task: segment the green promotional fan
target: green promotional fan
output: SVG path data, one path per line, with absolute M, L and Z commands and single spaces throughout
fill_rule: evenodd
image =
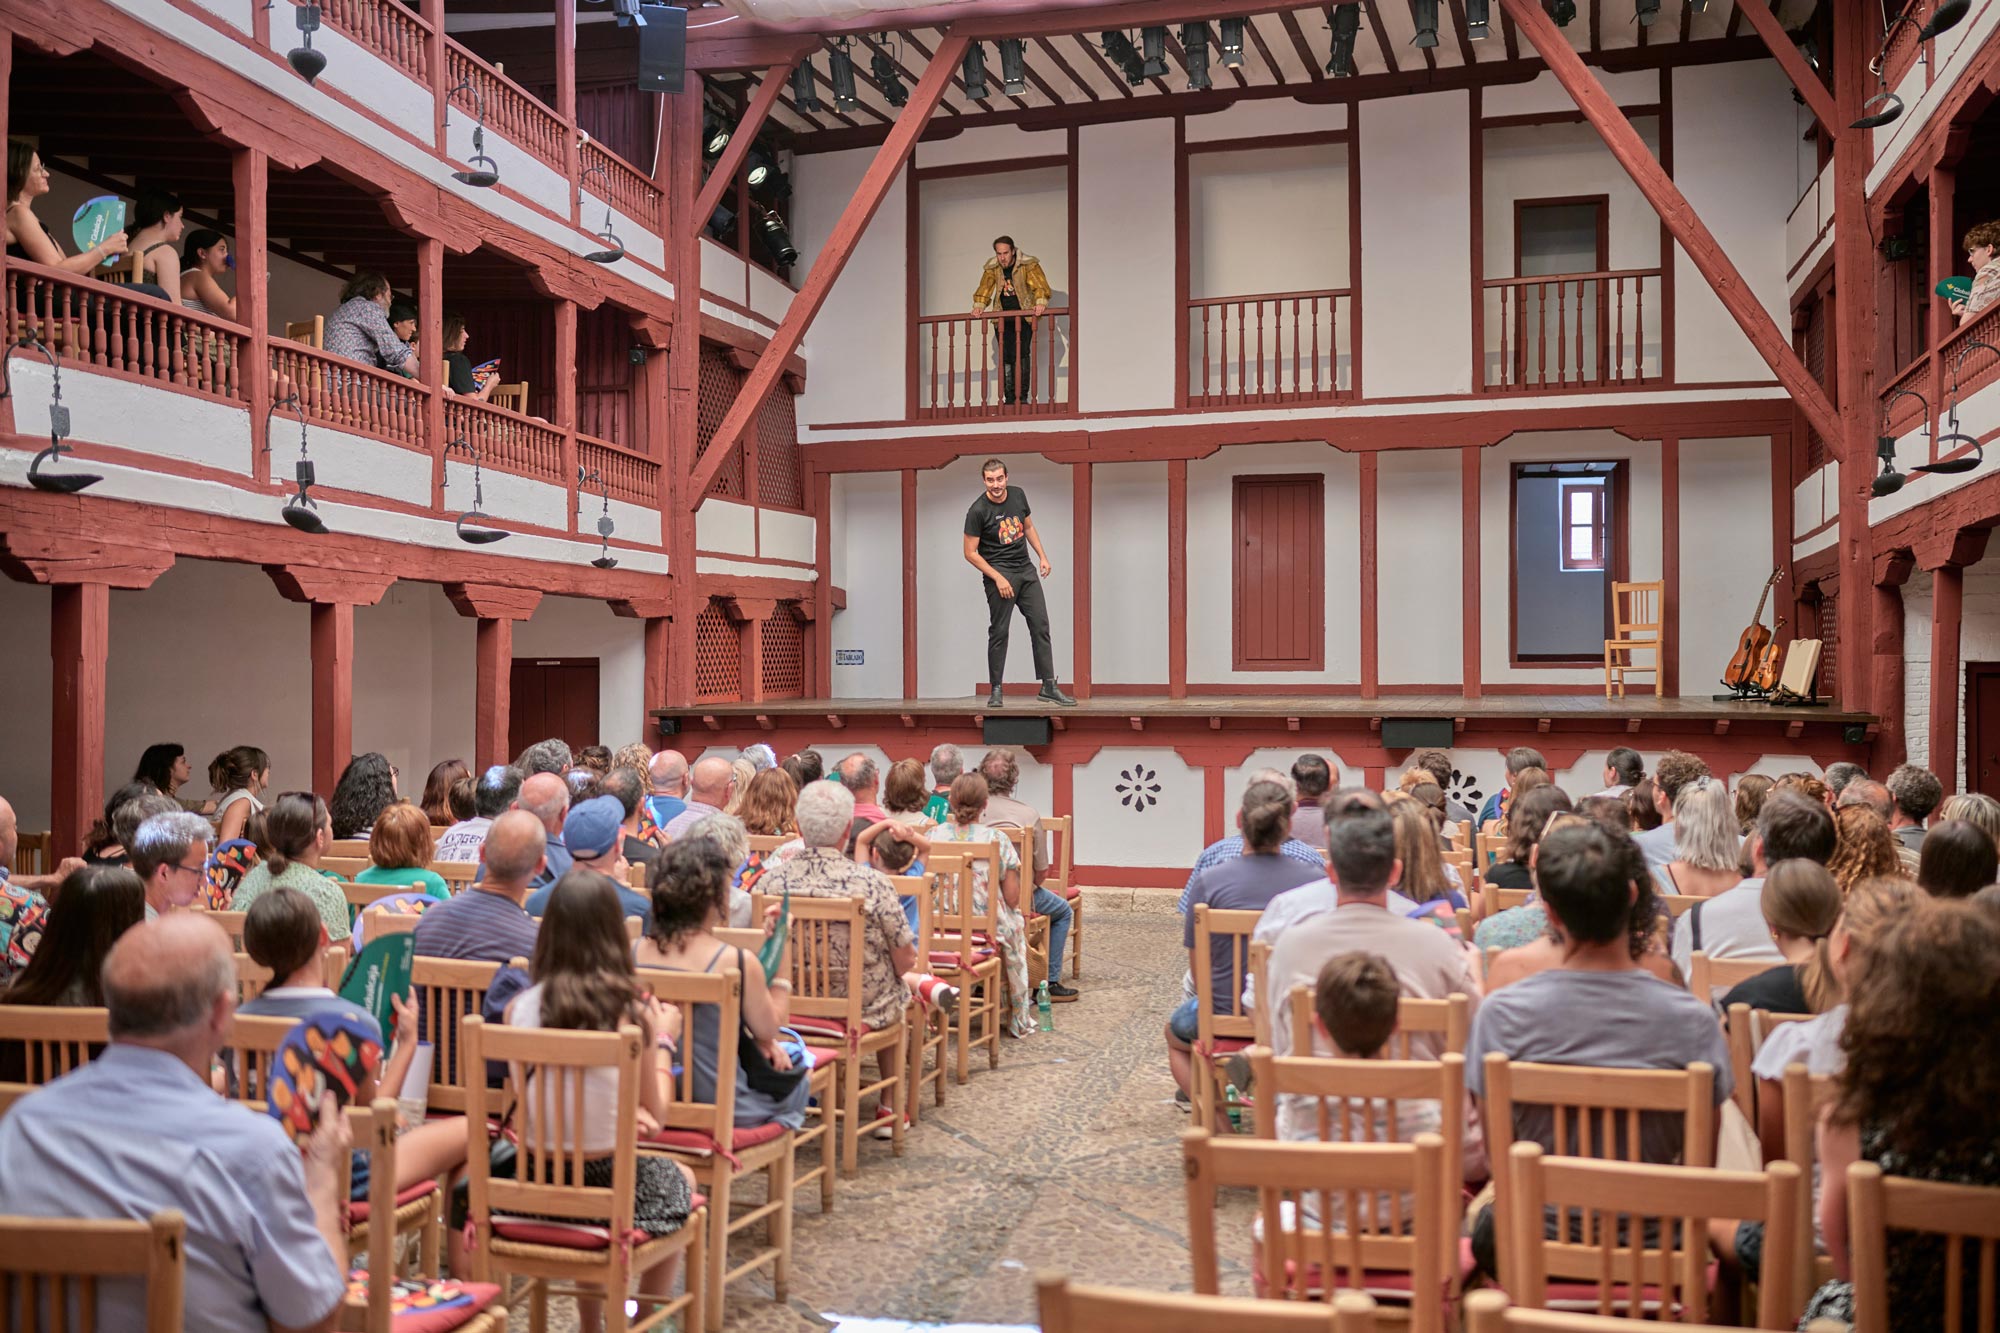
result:
M 1953 275 L 1942 280 L 1936 285 L 1935 294 L 1949 301 L 1962 302 L 1969 298 L 1972 286 L 1971 278 L 1960 275 Z
M 782 957 L 789 935 L 789 912 L 790 892 L 788 887 L 781 901 L 779 918 L 771 934 L 759 951 L 759 961 L 767 980 L 779 974 L 775 970 Z
M 126 229 L 126 206 L 123 200 L 115 196 L 98 196 L 88 200 L 78 208 L 73 219 L 73 237 L 80 251 L 89 251 L 108 237 Z M 109 266 L 117 262 L 115 258 L 107 258 L 102 266 Z
M 411 993 L 415 937 L 410 932 L 393 932 L 369 940 L 348 968 L 339 990 L 340 997 L 362 1007 L 374 1016 L 385 1034 L 394 1033 L 396 1017 L 390 997 L 397 995 L 407 996 Z

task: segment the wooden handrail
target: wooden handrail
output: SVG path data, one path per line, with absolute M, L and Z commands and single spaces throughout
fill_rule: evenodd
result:
M 1038 312 L 1028 307 L 1015 311 L 999 310 L 923 316 L 918 317 L 918 324 L 925 324 L 961 321 L 969 319 L 1042 318 L 1068 315 L 1072 313 L 1069 307 L 1049 306 Z
M 1529 277 L 1483 279 L 1482 287 L 1490 289 L 1500 287 L 1570 283 L 1628 278 L 1660 277 L 1664 271 L 1660 266 L 1654 268 L 1549 274 Z
M 1342 288 L 1247 294 L 1188 299 L 1188 306 L 1197 306 L 1311 299 L 1325 297 L 1343 298 L 1352 296 L 1353 288 Z

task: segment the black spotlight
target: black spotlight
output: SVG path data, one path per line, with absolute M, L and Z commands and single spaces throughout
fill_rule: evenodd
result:
M 732 137 L 732 129 L 718 117 L 711 114 L 704 116 L 703 143 L 703 156 L 705 160 L 713 161 L 720 156 Z
M 445 448 L 447 459 L 454 450 L 463 451 L 470 457 L 474 468 L 474 502 L 471 508 L 460 513 L 455 522 L 455 529 L 460 540 L 468 544 L 485 545 L 505 539 L 510 533 L 487 525 L 490 517 L 483 512 L 483 493 L 482 454 L 462 435 L 458 435 Z M 442 485 L 448 485 L 448 477 Z
M 745 181 L 753 191 L 765 188 L 775 175 L 776 167 L 772 159 L 760 149 L 752 148 L 745 156 L 744 163 Z
M 1635 0 L 1635 18 L 1640 27 L 1649 27 L 1659 18 L 1660 6 L 1660 0 Z
M 990 96 L 990 89 L 986 81 L 985 58 L 982 43 L 970 42 L 966 50 L 962 64 L 962 79 L 966 95 L 970 100 L 977 101 L 983 100 Z
M 281 518 L 296 530 L 312 534 L 326 534 L 329 530 L 309 492 L 316 481 L 314 465 L 308 454 L 308 430 L 307 419 L 298 395 L 294 392 L 281 399 L 275 399 L 267 412 L 265 454 L 271 452 L 270 425 L 276 410 L 283 405 L 299 411 L 300 428 L 300 455 L 295 467 L 296 492 L 281 509 Z
M 1167 32 L 1164 26 L 1149 26 L 1142 29 L 1142 38 L 1144 58 L 1143 73 L 1146 78 L 1161 78 L 1167 73 L 1165 50 Z
M 1129 84 L 1136 86 L 1145 82 L 1143 61 L 1130 39 L 1121 31 L 1108 31 L 1102 34 L 1103 49 L 1107 58 L 1120 67 Z
M 1190 23 L 1182 26 L 1180 38 L 1187 66 L 1187 88 L 1191 91 L 1207 90 L 1212 86 L 1208 70 L 1209 59 L 1208 32 L 1206 23 Z
M 717 240 L 725 242 L 733 247 L 734 243 L 737 217 L 735 211 L 726 204 L 718 204 L 706 225 L 707 232 Z
M 1001 58 L 1003 91 L 1011 96 L 1019 96 L 1027 92 L 1027 84 L 1025 64 L 1025 41 L 1017 38 L 1001 39 L 998 44 Z
M 794 70 L 791 78 L 793 101 L 800 112 L 816 112 L 822 109 L 817 94 L 817 85 L 815 72 L 810 59 L 802 59 Z
M 901 80 L 895 63 L 887 53 L 877 50 L 871 60 L 872 73 L 889 105 L 893 107 L 903 107 L 908 101 L 908 90 Z
M 855 109 L 858 105 L 855 75 L 847 37 L 837 39 L 830 54 L 830 78 L 835 106 L 842 111 Z
M 763 216 L 762 228 L 767 249 L 781 267 L 791 267 L 799 261 L 799 254 L 790 237 L 783 219 L 775 210 L 766 210 Z
M 1357 3 L 1336 5 L 1331 14 L 1331 52 L 1326 68 L 1327 74 L 1334 77 L 1349 77 L 1354 74 L 1353 55 L 1358 32 L 1360 7 Z
M 50 445 L 33 457 L 28 473 L 28 481 L 35 489 L 57 493 L 77 493 L 102 480 L 99 474 L 52 474 L 41 471 L 44 464 L 58 462 L 67 450 L 64 442 L 71 432 L 69 410 L 61 401 L 60 365 L 53 353 L 33 332 L 26 332 L 0 356 L 0 379 L 7 382 L 0 389 L 0 398 L 11 396 L 11 379 L 6 375 L 7 361 L 16 350 L 31 347 L 40 352 L 49 363 L 52 375 L 50 413 Z
M 1412 45 L 1419 48 L 1435 48 L 1438 44 L 1438 0 L 1412 0 L 1412 12 L 1416 30 Z M 1342 5 L 1339 9 L 1353 8 L 1351 5 Z M 1656 5 L 1659 0 L 1652 0 Z
M 1960 23 L 1968 14 L 1971 0 L 1944 0 L 1919 30 L 1918 39 L 1924 41 L 1930 40 Z
M 316 2 L 299 5 L 296 11 L 296 25 L 302 36 L 302 45 L 288 51 L 287 62 L 293 70 L 311 85 L 328 64 L 326 54 L 312 47 L 312 35 L 320 26 L 321 18 L 320 7 Z
M 609 265 L 623 258 L 626 252 L 621 240 L 613 230 L 613 213 L 607 201 L 605 224 L 597 236 L 606 243 L 605 247 L 585 254 L 584 258 L 589 262 Z M 579 180 L 579 194 L 583 183 L 595 174 L 604 178 L 608 198 L 609 176 L 602 166 L 591 164 L 582 174 Z
M 1544 9 L 1553 22 L 1560 28 L 1567 27 L 1577 16 L 1576 0 L 1543 0 Z
M 1240 69 L 1244 62 L 1244 35 L 1245 19 L 1239 17 L 1219 19 L 1219 44 L 1223 66 L 1232 69 Z
M 472 137 L 473 154 L 466 169 L 452 173 L 455 179 L 466 185 L 481 188 L 489 188 L 497 184 L 500 178 L 497 163 L 484 153 L 483 138 L 484 105 L 483 94 L 468 81 L 461 81 L 452 91 L 452 96 L 461 91 L 469 92 L 476 102 L 476 121 Z
M 1489 35 L 1490 19 L 1489 0 L 1466 0 L 1466 31 L 1468 39 L 1483 40 Z
M 1788 34 L 1797 48 L 1800 55 L 1814 72 L 1821 70 L 1821 62 L 1816 41 L 1809 33 L 1799 30 Z

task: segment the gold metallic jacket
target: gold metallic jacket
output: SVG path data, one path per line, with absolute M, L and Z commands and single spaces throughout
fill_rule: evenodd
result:
M 1038 260 L 1030 255 L 1017 253 L 1014 264 L 1014 279 L 1017 296 L 1021 299 L 1023 311 L 1031 311 L 1035 306 L 1049 304 L 1052 291 Z M 973 299 L 974 307 L 982 309 L 998 307 L 1000 290 L 1003 279 L 999 258 L 995 256 L 985 262 L 980 283 Z

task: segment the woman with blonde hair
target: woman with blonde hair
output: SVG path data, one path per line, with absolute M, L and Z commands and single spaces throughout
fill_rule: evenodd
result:
M 1730 795 L 1720 780 L 1705 775 L 1686 782 L 1673 802 L 1677 857 L 1664 868 L 1670 891 L 1684 896 L 1711 897 L 1733 887 L 1743 879 L 1738 862 L 1740 836 Z
M 1895 838 L 1882 818 L 1867 806 L 1854 805 L 1835 811 L 1836 846 L 1826 866 L 1843 893 L 1862 880 L 1878 877 L 1906 878 Z
M 1428 915 L 1428 908 L 1439 901 L 1448 905 L 1448 910 L 1466 906 L 1454 869 L 1444 863 L 1439 851 L 1436 824 L 1427 808 L 1417 800 L 1400 793 L 1392 793 L 1398 798 L 1387 802 L 1394 826 L 1395 853 L 1402 866 L 1402 876 L 1396 890 L 1426 910 L 1411 915 Z
M 1948 798 L 1936 809 L 1934 823 L 1949 820 L 1963 820 L 1984 831 L 1996 844 L 2000 846 L 2000 802 L 1983 793 L 1961 793 Z
M 756 774 L 742 790 L 736 810 L 731 811 L 742 823 L 746 832 L 754 836 L 791 836 L 797 833 L 795 813 L 797 792 L 789 775 L 780 767 Z
M 750 783 L 758 774 L 756 767 L 749 759 L 739 756 L 732 764 L 732 786 L 730 799 L 724 809 L 724 813 L 738 814 L 743 803 Z

